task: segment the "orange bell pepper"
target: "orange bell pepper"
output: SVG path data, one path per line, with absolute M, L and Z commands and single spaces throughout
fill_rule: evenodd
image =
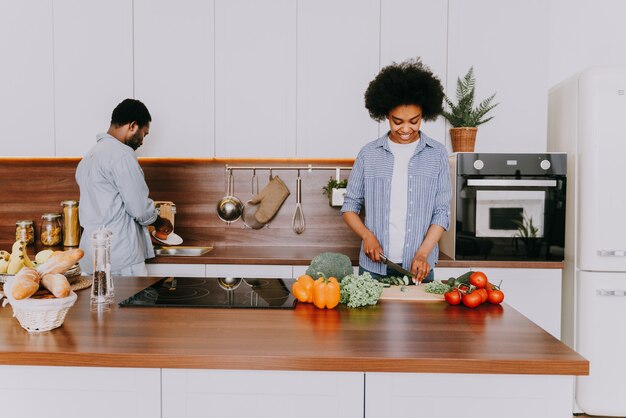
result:
M 331 309 L 335 308 L 339 304 L 340 298 L 340 287 L 337 279 L 333 277 L 327 278 L 323 276 L 315 281 L 313 292 L 313 304 L 320 309 L 326 308 Z
M 301 302 L 305 302 L 309 303 L 313 302 L 313 296 L 314 280 L 311 276 L 307 275 L 301 275 L 297 280 L 292 286 L 292 291 L 297 300 Z

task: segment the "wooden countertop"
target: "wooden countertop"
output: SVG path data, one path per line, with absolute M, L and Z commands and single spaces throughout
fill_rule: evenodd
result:
M 284 246 L 215 246 L 212 251 L 202 256 L 192 257 L 168 256 L 158 256 L 146 262 L 151 263 L 184 264 L 244 264 L 289 265 L 309 265 L 311 260 L 317 255 L 323 252 L 337 252 L 347 255 L 352 261 L 354 265 L 358 265 L 359 247 L 308 247 L 298 246 L 294 247 Z M 563 269 L 564 262 L 536 261 L 501 261 L 479 260 L 453 260 L 445 254 L 441 254 L 437 267 L 476 268 L 480 267 L 505 268 L 532 268 Z
M 460 306 L 450 306 L 443 302 L 382 301 L 376 306 L 354 309 L 319 310 L 310 304 L 300 304 L 293 310 L 158 308 L 113 306 L 109 312 L 91 312 L 89 308 L 89 290 L 82 290 L 74 307 L 70 310 L 63 326 L 47 333 L 29 334 L 19 326 L 10 306 L 0 309 L 0 365 L 21 365 L 223 369 L 451 373 L 587 375 L 590 363 L 509 306 L 483 305 L 473 310 Z M 155 282 L 157 278 L 115 277 L 116 300 L 120 301 Z

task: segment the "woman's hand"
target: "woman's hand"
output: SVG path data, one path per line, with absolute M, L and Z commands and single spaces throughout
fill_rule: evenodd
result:
M 430 272 L 431 268 L 427 260 L 427 256 L 423 255 L 418 252 L 414 257 L 411 264 L 411 272 L 415 273 L 414 281 L 416 280 L 417 284 L 420 284 L 427 276 Z
M 363 249 L 365 253 L 372 261 L 379 262 L 381 261 L 380 257 L 380 253 L 383 252 L 381 245 L 376 237 L 373 232 L 367 231 L 363 237 Z

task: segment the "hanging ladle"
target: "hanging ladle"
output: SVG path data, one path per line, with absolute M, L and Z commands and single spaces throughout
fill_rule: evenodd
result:
M 231 223 L 237 221 L 242 216 L 243 204 L 240 199 L 234 196 L 234 178 L 231 170 L 229 170 L 229 174 L 227 180 L 226 196 L 219 200 L 217 204 L 217 214 L 220 219 L 230 225 Z

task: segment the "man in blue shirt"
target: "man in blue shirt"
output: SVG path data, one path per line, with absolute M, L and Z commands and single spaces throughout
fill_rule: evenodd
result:
M 145 105 L 138 100 L 125 99 L 112 112 L 111 123 L 107 133 L 97 134 L 97 143 L 83 158 L 78 165 L 75 177 L 80 189 L 79 219 L 83 230 L 79 247 L 86 252 L 80 264 L 82 271 L 92 274 L 93 266 L 93 258 L 91 246 L 91 238 L 94 231 L 101 227 L 105 227 L 113 233 L 111 240 L 111 271 L 113 275 L 136 276 L 147 276 L 145 259 L 155 257 L 147 226 L 152 225 L 159 231 L 168 234 L 172 232 L 173 227 L 169 220 L 158 217 L 153 200 L 148 197 L 149 191 L 135 153 L 149 132 L 151 117 Z
M 348 181 L 348 186 L 342 211 L 344 221 L 363 240 L 359 260 L 360 272 L 370 272 L 373 277 L 403 276 L 381 263 L 380 253 L 384 253 L 388 259 L 401 265 L 414 274 L 413 280 L 418 283 L 434 280 L 433 268 L 438 259 L 438 241 L 449 226 L 451 189 L 447 152 L 444 145 L 427 136 L 420 128 L 422 120 L 434 120 L 443 110 L 442 104 L 444 95 L 440 81 L 418 59 L 390 65 L 384 68 L 369 85 L 365 95 L 365 104 L 372 118 L 377 121 L 388 120 L 390 129 L 385 135 L 365 145 L 358 154 Z M 364 222 L 359 215 L 363 207 L 365 211 Z

